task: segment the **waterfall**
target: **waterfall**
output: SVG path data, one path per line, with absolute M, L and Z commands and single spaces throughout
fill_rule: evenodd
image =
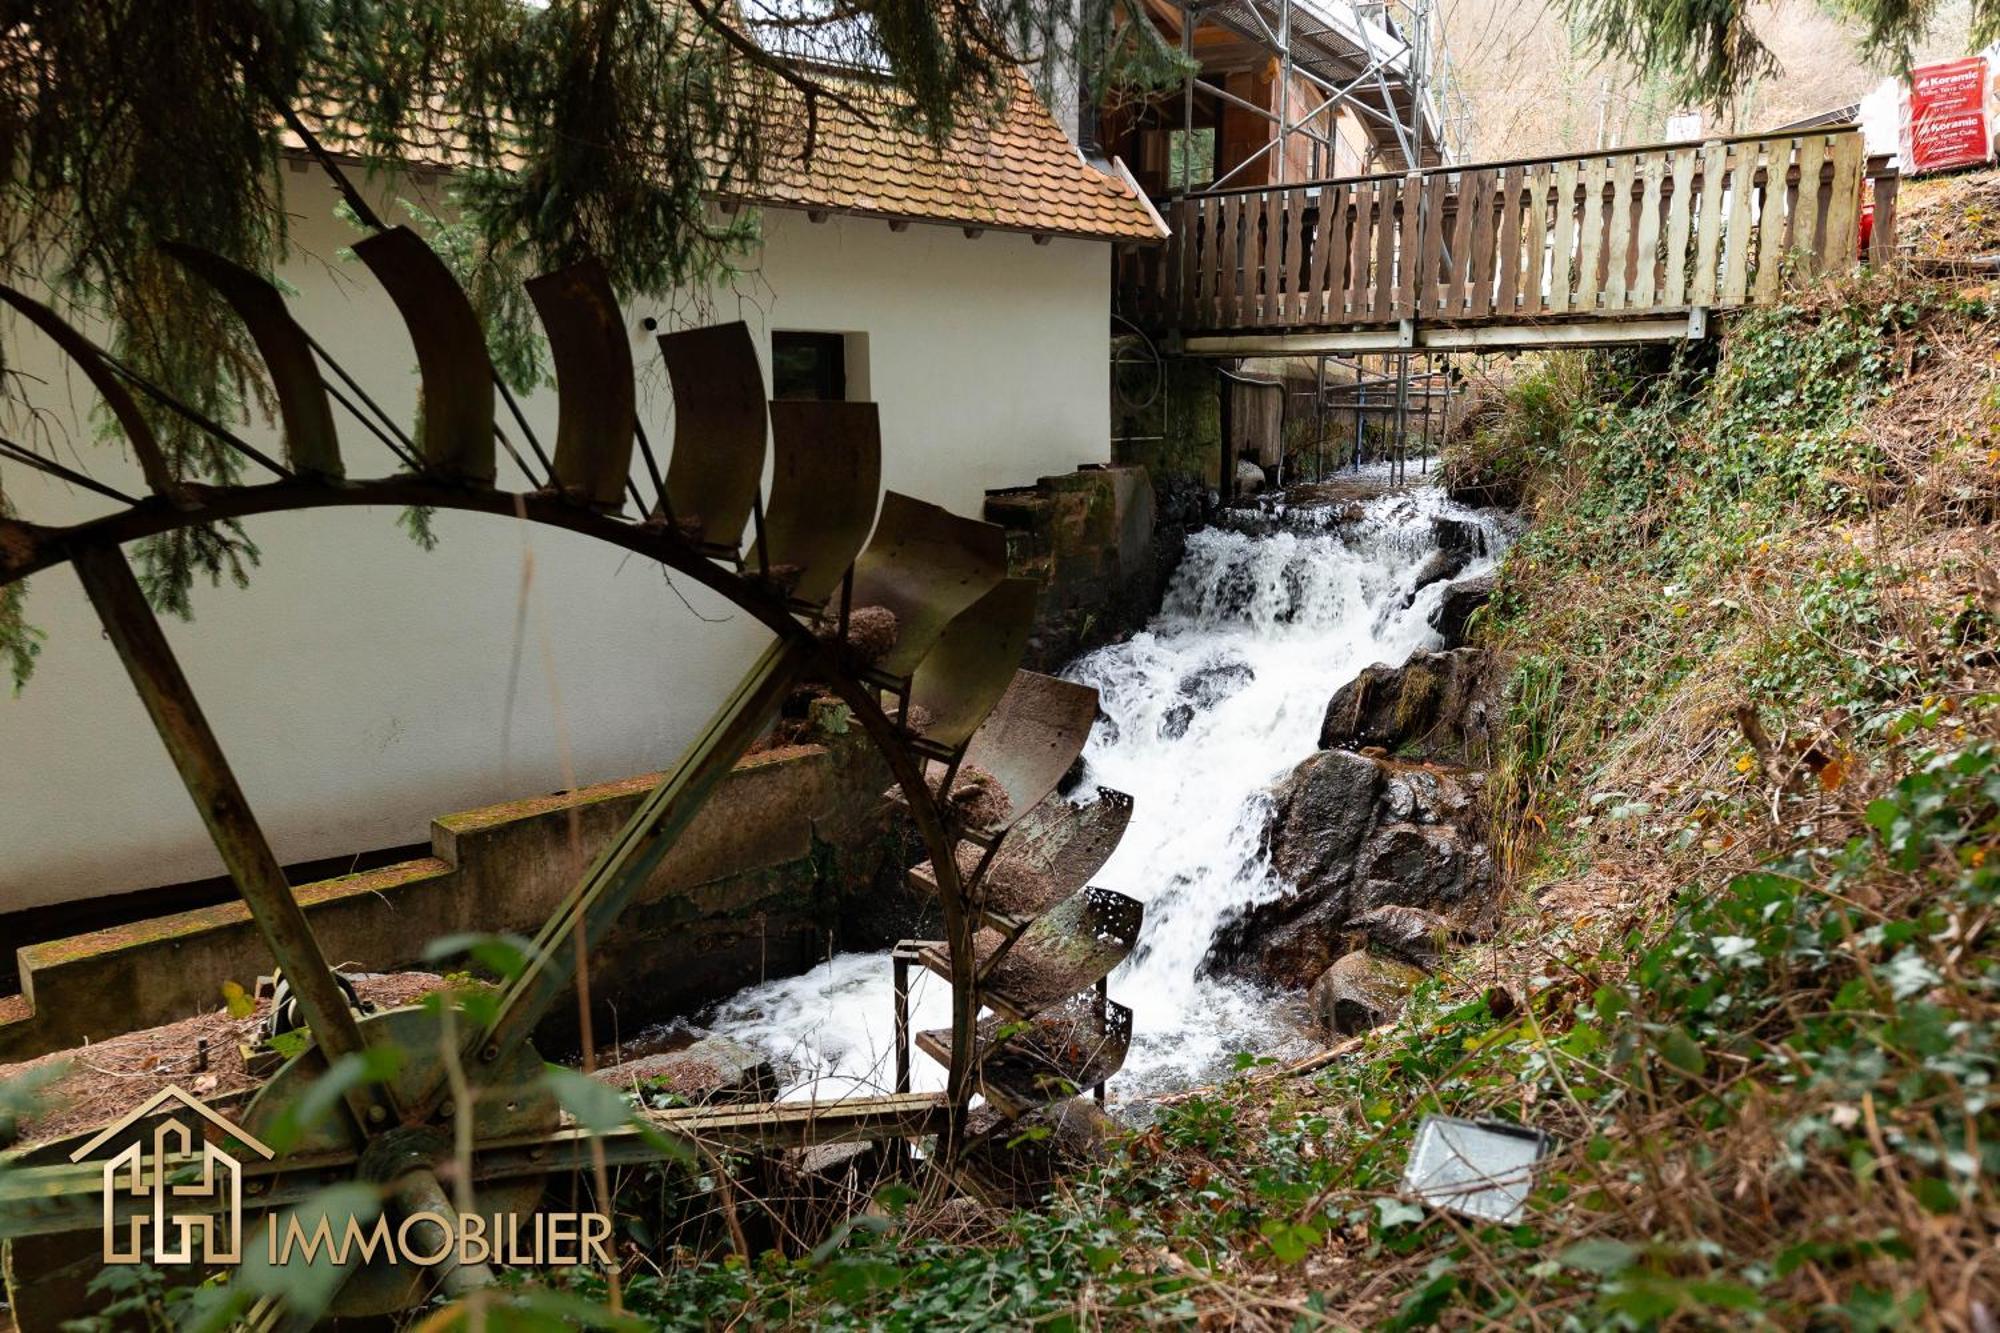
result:
M 1133 817 L 1118 850 L 1093 881 L 1147 904 L 1140 944 L 1110 979 L 1110 994 L 1134 1010 L 1134 1045 L 1113 1086 L 1114 1100 L 1128 1100 L 1223 1076 L 1237 1051 L 1274 1052 L 1303 1046 L 1298 998 L 1265 995 L 1239 982 L 1198 976 L 1215 931 L 1235 910 L 1278 893 L 1261 846 L 1271 784 L 1315 750 L 1327 702 L 1336 689 L 1373 662 L 1399 663 L 1438 642 L 1427 620 L 1447 585 L 1439 581 L 1410 596 L 1422 566 L 1437 550 L 1435 518 L 1475 520 L 1487 533 L 1488 552 L 1499 550 L 1498 531 L 1431 488 L 1379 496 L 1353 520 L 1325 525 L 1299 514 L 1262 536 L 1215 527 L 1192 535 L 1157 616 L 1138 635 L 1080 658 L 1063 673 L 1100 690 L 1102 715 L 1085 749 L 1086 773 L 1072 797 L 1086 800 L 1100 784 L 1134 797 Z M 893 1074 L 892 973 L 887 953 L 840 954 L 806 975 L 752 987 L 718 1006 L 708 1026 L 771 1053 L 793 1095 L 827 1097 L 890 1088 Z M 913 1027 L 948 1026 L 950 997 L 944 982 L 913 968 Z M 941 1088 L 943 1070 L 916 1052 L 913 1087 Z M 1488 554 L 1466 570 L 1476 574 L 1492 565 Z

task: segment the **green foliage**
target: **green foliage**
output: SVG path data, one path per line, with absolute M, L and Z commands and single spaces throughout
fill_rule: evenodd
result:
M 106 1266 L 89 1281 L 88 1292 L 105 1303 L 94 1315 L 64 1322 L 65 1333 L 113 1333 L 118 1330 L 144 1329 L 152 1333 L 199 1328 L 211 1322 L 217 1309 L 226 1302 L 216 1286 L 190 1286 L 147 1264 Z
M 1526 811 L 1525 829 L 1578 813 L 1562 793 L 1611 736 L 1640 733 L 1687 681 L 1733 647 L 1742 658 L 1734 677 L 1746 697 L 1800 713 L 1835 708 L 1859 721 L 1906 705 L 1915 680 L 1883 598 L 1903 571 L 1851 547 L 1806 561 L 1774 558 L 1835 524 L 1864 516 L 1887 463 L 1863 422 L 1901 378 L 1901 360 L 1923 346 L 1930 320 L 1963 318 L 1941 290 L 1852 286 L 1811 306 L 1783 306 L 1748 313 L 1731 324 L 1717 365 L 1638 352 L 1551 359 L 1509 389 L 1507 412 L 1450 465 L 1462 469 L 1510 467 L 1548 514 L 1511 549 L 1484 625 L 1490 641 L 1520 646 L 1506 693 L 1511 724 L 1501 747 L 1497 794 L 1504 808 Z M 1787 614 L 1752 625 L 1739 581 L 1787 607 Z
M 13 691 L 17 696 L 32 674 L 46 633 L 26 621 L 24 611 L 27 584 L 24 580 L 0 588 L 0 656 L 6 659 Z
M 1628 59 L 1649 75 L 1661 79 L 1676 100 L 1722 105 L 1759 79 L 1783 72 L 1757 29 L 1756 20 L 1775 21 L 1748 0 L 1564 0 L 1572 26 L 1601 56 Z M 1907 68 L 1914 45 L 1938 28 L 1946 8 L 1923 0 L 1837 0 L 1829 6 L 1859 28 L 1858 43 L 1868 57 Z M 2000 9 L 1988 0 L 1972 0 L 1965 49 L 1977 49 L 2000 34 Z
M 159 248 L 163 242 L 193 243 L 268 276 L 288 254 L 282 153 L 312 143 L 394 174 L 411 155 L 454 157 L 453 219 L 411 211 L 467 285 L 488 326 L 500 374 L 522 388 L 542 375 L 539 335 L 519 280 L 594 254 L 621 297 L 667 301 L 724 273 L 757 232 L 752 214 L 718 215 L 707 202 L 718 193 L 755 196 L 766 164 L 812 156 L 823 114 L 913 128 L 935 142 L 1004 106 L 1022 58 L 1052 72 L 1081 56 L 1097 79 L 1155 86 L 1181 68 L 1130 0 L 858 0 L 773 13 L 701 0 L 575 0 L 535 5 L 512 0 L 219 0 L 190 8 L 138 0 L 20 0 L 0 27 L 0 83 L 15 92 L 0 108 L 0 178 L 8 224 L 0 236 L 0 281 L 48 293 L 71 319 L 107 323 L 110 351 L 136 373 L 208 419 L 229 424 L 274 408 L 245 328 Z M 142 582 L 156 606 L 186 617 L 192 580 L 245 582 L 257 552 L 238 525 L 152 537 L 138 546 Z M 228 483 L 240 474 L 241 458 L 187 419 L 139 399 L 176 477 Z M 34 648 L 13 596 L 0 606 L 0 649 L 19 680 Z M 347 207 L 367 221 L 371 209 L 351 182 L 339 180 Z M 5 376 L 6 393 L 26 397 L 24 382 Z

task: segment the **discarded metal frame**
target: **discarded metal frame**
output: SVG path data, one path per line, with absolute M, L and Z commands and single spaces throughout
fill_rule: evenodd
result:
M 773 640 L 702 732 L 598 857 L 543 928 L 490 1023 L 457 1036 L 473 1106 L 453 1106 L 443 1059 L 411 1059 L 386 1083 L 356 1083 L 299 1147 L 258 1169 L 257 1210 L 279 1207 L 395 1143 L 431 1145 L 400 1163 L 389 1206 L 450 1209 L 437 1175 L 456 1115 L 472 1116 L 475 1183 L 531 1210 L 545 1171 L 572 1169 L 589 1154 L 550 1096 L 534 1091 L 541 1064 L 528 1037 L 575 980 L 578 955 L 595 945 L 799 679 L 820 683 L 840 697 L 883 756 L 930 856 L 922 883 L 939 897 L 946 936 L 929 959 L 953 983 L 953 1025 L 922 1042 L 949 1070 L 943 1097 L 907 1096 L 907 1056 L 899 1040 L 899 1095 L 859 1103 L 647 1116 L 654 1131 L 751 1148 L 811 1135 L 938 1135 L 940 1160 L 951 1161 L 974 1092 L 1019 1107 L 1059 1087 L 1102 1082 L 1121 1060 L 1130 1017 L 1102 998 L 1102 975 L 1137 931 L 1137 904 L 1100 893 L 1062 914 L 1063 893 L 1026 895 L 1019 878 L 997 878 L 1010 911 L 982 917 L 959 866 L 1036 866 L 1062 884 L 1103 864 L 1130 804 L 1108 797 L 1056 853 L 1037 858 L 1051 815 L 1033 821 L 1022 857 L 1005 861 L 1008 833 L 1039 807 L 1080 751 L 1095 716 L 1094 690 L 1016 670 L 1033 617 L 1035 585 L 1008 578 L 1001 530 L 892 492 L 878 503 L 881 442 L 872 404 L 768 403 L 749 329 L 740 323 L 661 336 L 676 407 L 674 448 L 662 478 L 638 415 L 626 325 L 600 266 L 588 260 L 528 283 L 551 344 L 561 402 L 553 463 L 491 368 L 476 317 L 451 273 L 413 232 L 394 227 L 355 246 L 403 317 L 416 350 L 426 412 L 414 439 L 295 321 L 272 283 L 221 258 L 182 246 L 169 251 L 246 321 L 280 404 L 286 467 L 211 422 L 206 428 L 277 475 L 265 484 L 211 486 L 174 477 L 126 385 L 133 377 L 45 306 L 2 286 L 0 295 L 80 365 L 125 432 L 152 494 L 135 499 L 83 478 L 118 508 L 64 528 L 0 518 L 0 587 L 65 562 L 73 565 L 292 993 L 314 1043 L 266 1083 L 241 1117 L 252 1134 L 272 1124 L 336 1060 L 381 1042 L 413 1050 L 441 1050 L 440 1018 L 419 1007 L 358 1016 L 349 1005 L 121 549 L 124 543 L 173 530 L 279 511 L 358 505 L 419 506 L 519 518 L 581 534 L 642 556 L 723 596 L 767 628 Z M 1111 945 L 1082 940 L 1084 995 L 1067 997 L 1017 1045 L 978 1018 L 984 1001 L 974 938 L 983 921 L 1010 945 L 1051 905 L 1040 948 L 1061 953 L 1062 926 L 1091 932 L 1116 917 Z M 47 1239 L 83 1229 L 95 1246 L 102 1177 L 66 1164 L 10 1168 L 0 1186 L 0 1239 Z M 343 1273 L 334 1312 L 364 1314 L 404 1309 L 428 1293 L 389 1270 L 364 1262 Z M 379 479 L 348 480 L 334 423 L 335 403 L 408 469 Z M 1011 801 L 1005 817 L 966 828 L 947 794 L 966 763 L 989 771 Z M 851 611 L 875 605 L 896 615 L 897 640 L 878 660 L 863 663 L 847 646 Z M 595 1138 L 609 1162 L 660 1157 L 659 1132 Z M 497 487 L 496 441 L 533 483 L 524 493 Z M 529 466 L 494 415 L 496 388 L 539 469 Z M 481 1264 L 439 1278 L 448 1295 L 492 1280 Z M 12 445 L 10 459 L 70 481 L 83 475 Z M 777 455 L 768 513 L 761 490 L 768 413 Z M 1093 1034 L 1087 1059 L 1064 1062 L 1077 1021 Z M 630 475 L 635 441 L 653 481 L 649 499 Z M 164 407 L 198 418 L 141 384 Z

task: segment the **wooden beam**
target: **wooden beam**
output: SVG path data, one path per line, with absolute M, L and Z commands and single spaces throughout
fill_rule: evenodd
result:
M 1693 339 L 1706 336 L 1686 313 L 1664 318 L 1611 320 L 1601 318 L 1561 324 L 1512 323 L 1470 327 L 1418 327 L 1413 350 L 1431 352 L 1606 346 Z M 1287 356 L 1405 351 L 1396 328 L 1339 330 L 1319 333 L 1198 336 L 1186 338 L 1182 348 L 1187 355 L 1209 357 Z
M 576 1128 L 536 1137 L 488 1141 L 475 1145 L 472 1176 L 477 1183 L 593 1168 L 593 1148 L 601 1148 L 607 1166 L 644 1164 L 693 1148 L 766 1152 L 844 1142 L 919 1138 L 943 1132 L 949 1110 L 940 1094 L 920 1093 L 845 1099 L 831 1103 L 785 1102 L 709 1106 L 637 1112 L 638 1124 L 598 1135 Z M 103 1161 L 16 1167 L 0 1174 L 0 1239 L 97 1230 L 102 1226 Z M 260 1212 L 295 1204 L 324 1188 L 323 1174 L 352 1167 L 352 1153 L 324 1158 L 249 1159 L 240 1164 L 246 1191 Z M 231 1203 L 227 1190 L 176 1200 L 176 1208 L 191 1215 L 220 1210 Z M 167 1178 L 202 1167 L 199 1153 L 162 1157 L 160 1171 Z M 151 1206 L 145 1197 L 121 1193 L 114 1201 L 114 1221 Z
M 327 1062 L 364 1049 L 359 1027 L 273 851 L 265 837 L 121 549 L 115 544 L 80 544 L 72 551 L 72 564 L 250 914 L 292 988 L 321 1054 Z M 394 1109 L 385 1091 L 373 1084 L 352 1088 L 345 1099 L 361 1128 L 386 1123 Z

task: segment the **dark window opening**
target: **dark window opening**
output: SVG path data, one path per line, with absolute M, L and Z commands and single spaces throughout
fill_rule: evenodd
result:
M 847 397 L 846 339 L 843 334 L 777 331 L 773 333 L 773 396 L 778 399 L 845 401 Z

